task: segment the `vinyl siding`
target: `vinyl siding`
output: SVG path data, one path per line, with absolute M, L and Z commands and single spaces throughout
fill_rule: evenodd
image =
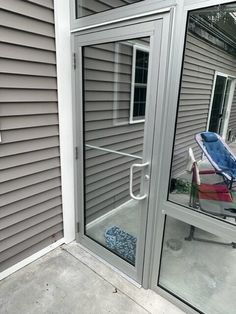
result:
M 58 119 L 55 42 L 53 0 L 43 0 L 26 1 L 16 0 L 2 0 L 0 14 L 1 25 L 0 32 L 1 39 L 0 50 L 0 126 L 1 133 L 0 154 L 0 272 L 63 237 L 62 205 L 61 194 L 60 163 Z
M 175 176 L 185 170 L 187 153 L 189 147 L 192 147 L 196 158 L 200 158 L 201 153 L 194 139 L 195 134 L 206 130 L 214 78 L 215 71 L 227 74 L 232 76 L 236 76 L 236 62 L 234 57 L 208 43 L 189 32 L 187 36 L 187 40 L 186 44 L 184 62 L 178 112 L 176 133 L 172 167 L 172 176 Z M 233 126 L 233 121 L 236 117 L 235 101 L 234 99 L 229 126 L 233 128 L 236 132 L 236 125 Z
M 77 5 L 79 17 L 81 17 L 101 12 L 105 11 L 124 6 L 130 4 L 138 2 L 143 0 L 77 0 Z
M 235 140 L 236 138 L 236 91 L 235 91 L 232 104 L 230 116 L 229 121 L 228 130 L 232 132 L 230 132 L 230 136 L 229 140 Z
M 144 123 L 133 124 L 129 124 L 131 82 L 132 70 L 132 61 L 133 49 L 132 45 L 128 45 L 122 44 L 117 46 L 113 43 L 110 43 L 84 48 L 84 114 L 85 144 L 106 148 L 117 151 L 123 152 L 142 157 Z M 86 148 L 85 153 L 85 187 L 86 217 L 88 222 L 117 207 L 130 199 L 129 192 L 129 170 L 131 165 L 140 161 L 139 159 L 106 152 L 95 149 Z M 134 177 L 134 191 L 138 194 L 140 183 L 140 174 L 136 173 Z M 141 43 L 148 46 L 148 40 L 136 40 L 135 43 Z M 119 51 L 119 56 L 116 60 L 115 51 Z

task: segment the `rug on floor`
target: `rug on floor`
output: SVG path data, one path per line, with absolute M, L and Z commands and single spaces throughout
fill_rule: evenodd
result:
M 113 226 L 106 230 L 104 236 L 107 247 L 125 259 L 133 264 L 135 264 L 136 249 L 137 238 L 133 236 L 116 226 Z

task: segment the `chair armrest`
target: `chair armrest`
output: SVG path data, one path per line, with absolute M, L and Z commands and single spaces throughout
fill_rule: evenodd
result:
M 207 174 L 216 174 L 216 172 L 213 168 L 212 170 L 203 170 L 199 171 L 199 174 L 204 174 L 202 175 Z

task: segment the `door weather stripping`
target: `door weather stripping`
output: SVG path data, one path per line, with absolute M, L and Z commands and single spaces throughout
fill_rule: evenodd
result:
M 145 194 L 141 196 L 135 196 L 133 193 L 133 170 L 135 167 L 139 168 L 143 168 L 149 165 L 149 162 L 145 162 L 147 163 L 139 164 L 133 164 L 130 169 L 130 194 L 131 198 L 133 198 L 135 200 L 145 200 L 143 199 L 147 198 L 147 194 Z

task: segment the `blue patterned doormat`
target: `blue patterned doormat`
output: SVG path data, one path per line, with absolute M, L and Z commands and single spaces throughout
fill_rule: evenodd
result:
M 104 235 L 107 247 L 125 259 L 133 264 L 135 264 L 136 249 L 137 238 L 124 231 L 118 227 L 117 226 L 113 226 L 106 230 Z

